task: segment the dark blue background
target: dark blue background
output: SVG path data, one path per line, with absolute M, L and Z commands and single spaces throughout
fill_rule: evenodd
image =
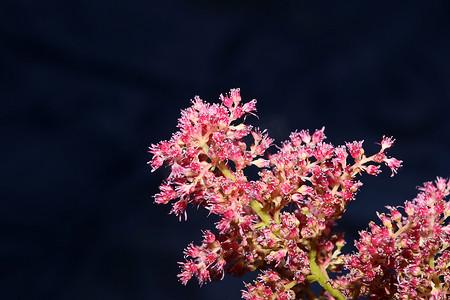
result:
M 254 277 L 231 278 L 199 288 L 194 280 L 184 287 L 177 281 L 178 261 L 182 260 L 182 250 L 191 241 L 200 242 L 201 229 L 212 228 L 215 219 L 200 210 L 190 209 L 188 222 L 179 223 L 176 217 L 167 214 L 170 206 L 154 206 L 152 197 L 168 169 L 151 173 L 146 163 L 151 157 L 146 151 L 149 145 L 170 137 L 175 128 L 180 109 L 189 106 L 189 99 L 198 94 L 205 100 L 218 101 L 218 95 L 240 86 L 244 100 L 258 99 L 258 119 L 249 116 L 248 121 L 267 130 L 279 143 L 296 129 L 313 129 L 325 126 L 329 141 L 337 145 L 348 141 L 364 139 L 369 154 L 377 151 L 382 135 L 393 135 L 397 140 L 391 154 L 405 162 L 397 177 L 391 178 L 389 170 L 375 178 L 366 176 L 357 201 L 351 204 L 339 227 L 349 233 L 347 251 L 354 249 L 352 240 L 386 204 L 399 205 L 416 194 L 415 187 L 438 176 L 450 176 L 450 137 L 449 114 L 450 90 L 450 1 L 444 1 L 301 1 L 205 1 L 101 1 L 73 0 L 59 1 L 5 0 L 0 3 L 0 90 L 2 128 L 0 237 L 0 299 L 239 299 L 243 280 L 249 281 Z

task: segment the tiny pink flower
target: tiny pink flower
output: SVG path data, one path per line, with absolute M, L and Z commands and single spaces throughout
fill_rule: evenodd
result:
M 297 131 L 293 132 L 292 132 L 289 137 L 291 141 L 294 146 L 300 146 L 302 142 L 302 139 L 300 135 Z
M 240 103 L 241 102 L 240 89 L 238 88 L 234 89 L 231 89 L 230 92 L 230 98 L 234 101 L 232 102 L 236 105 Z
M 326 137 L 324 133 L 325 127 L 321 127 L 323 128 L 319 130 L 316 130 L 312 137 L 312 142 L 315 144 L 321 143 Z
M 343 146 L 338 146 L 340 147 L 336 147 L 334 150 L 336 157 L 335 161 L 336 160 L 339 163 L 343 165 L 344 164 L 345 164 L 348 154 L 345 147 Z
M 305 144 L 309 144 L 311 140 L 311 137 L 308 130 L 301 130 L 299 133 L 299 134 L 301 138 Z
M 296 193 L 291 196 L 293 201 L 299 203 L 305 198 L 299 193 Z
M 189 261 L 185 263 L 181 263 L 183 272 L 178 275 L 178 276 L 182 284 L 186 285 L 188 281 L 192 278 L 193 275 L 197 273 L 198 269 L 196 264 L 195 264 L 191 261 Z
M 179 217 L 180 221 L 181 220 L 183 213 L 186 221 L 187 219 L 187 214 L 185 210 L 187 206 L 188 203 L 186 199 L 180 199 L 180 200 L 174 203 L 170 212 L 172 215 L 172 213 Z
M 393 174 L 396 174 L 398 170 L 402 165 L 402 161 L 394 158 L 385 158 L 384 161 L 387 166 L 391 169 L 392 173 L 391 177 L 395 175 Z
M 258 100 L 254 99 L 249 102 L 245 103 L 242 108 L 243 112 L 246 113 L 253 113 L 251 112 L 256 111 L 256 105 L 257 101 Z
M 267 261 L 272 262 L 276 262 L 275 267 L 276 267 L 281 263 L 282 259 L 286 256 L 287 252 L 287 250 L 285 249 L 281 249 L 283 250 L 275 251 L 271 252 L 266 258 Z
M 346 145 L 349 151 L 351 156 L 355 159 L 360 159 L 362 155 L 363 153 L 364 155 L 364 149 L 363 151 L 362 145 L 364 141 L 363 140 L 361 141 L 355 141 L 351 143 L 346 143 Z
M 181 177 L 187 173 L 187 169 L 183 167 L 177 163 L 176 162 L 172 165 L 172 169 L 171 173 L 168 178 L 170 180 L 172 179 Z
M 252 164 L 258 167 L 259 168 L 268 168 L 270 165 L 270 161 L 265 159 L 260 158 L 255 160 L 254 161 L 253 159 Z
M 393 207 L 387 206 L 387 207 L 390 211 L 391 216 L 392 220 L 396 221 L 397 222 L 401 221 L 402 215 L 399 211 L 397 211 L 399 210 Z
M 391 137 L 386 137 L 384 135 L 381 143 L 382 148 L 380 152 L 382 152 L 386 149 L 390 148 L 393 144 L 395 141 L 396 140 Z
M 207 230 L 203 232 L 204 241 L 208 244 L 210 244 L 214 242 L 216 238 L 214 234 L 211 231 Z
M 191 243 L 191 244 L 187 245 L 189 246 L 184 250 L 184 253 L 185 257 L 189 256 L 193 258 L 197 257 L 199 255 L 200 251 L 200 249 L 196 246 Z
M 150 164 L 151 164 L 152 168 L 151 172 L 153 172 L 163 165 L 164 161 L 164 159 L 160 156 L 154 156 L 152 160 L 147 163 Z
M 370 175 L 375 175 L 375 176 L 379 174 L 380 172 L 381 174 L 380 166 L 378 165 L 369 165 L 366 170 L 366 172 Z
M 233 100 L 232 98 L 227 96 L 226 94 L 225 97 L 222 93 L 220 96 L 220 99 L 225 106 L 229 108 L 231 108 L 233 104 Z

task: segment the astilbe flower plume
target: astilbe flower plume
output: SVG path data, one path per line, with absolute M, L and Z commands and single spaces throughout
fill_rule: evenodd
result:
M 373 222 L 369 224 L 371 230 L 360 232 L 360 238 L 355 244 L 359 251 L 343 258 L 345 266 L 350 272 L 339 278 L 338 282 L 345 296 L 354 298 L 364 295 L 376 299 L 450 299 L 450 225 L 448 219 L 450 215 L 450 203 L 445 199 L 450 193 L 450 181 L 438 177 L 435 183 L 427 182 L 419 190 L 421 191 L 413 201 L 407 201 L 403 208 L 386 207 L 391 211 L 386 214 L 377 214 L 382 223 L 378 225 Z
M 180 281 L 185 284 L 194 277 L 202 284 L 211 280 L 220 280 L 225 273 L 237 275 L 259 270 L 259 278 L 252 284 L 247 284 L 243 299 L 316 299 L 309 288 L 310 283 L 317 282 L 323 287 L 322 297 L 342 298 L 359 294 L 379 293 L 371 283 L 381 281 L 378 267 L 370 268 L 366 265 L 383 264 L 379 257 L 370 257 L 365 242 L 378 238 L 376 247 L 381 247 L 386 255 L 397 253 L 396 242 L 401 243 L 402 254 L 412 260 L 422 248 L 430 250 L 429 255 L 436 255 L 443 235 L 449 229 L 441 226 L 441 234 L 429 239 L 421 238 L 425 245 L 415 243 L 415 238 L 425 234 L 423 230 L 440 226 L 440 219 L 424 222 L 431 211 L 424 209 L 428 200 L 417 201 L 408 205 L 413 212 L 411 217 L 387 222 L 385 227 L 371 225 L 372 232 L 364 235 L 364 239 L 356 244 L 361 254 L 352 256 L 344 256 L 339 252 L 345 244 L 342 233 L 333 232 L 335 221 L 341 218 L 349 202 L 353 200 L 362 184 L 357 177 L 363 173 L 375 175 L 381 173 L 380 164 L 384 163 L 395 175 L 402 162 L 385 154 L 395 141 L 389 137 L 383 137 L 380 151 L 367 157 L 361 140 L 335 146 L 327 142 L 323 128 L 310 134 L 308 130 L 296 131 L 272 154 L 267 151 L 273 142 L 266 132 L 245 123 L 247 115 L 256 113 L 256 99 L 243 104 L 239 89 L 232 89 L 229 94 L 220 96 L 221 104 L 209 104 L 195 96 L 191 107 L 182 111 L 177 130 L 168 141 L 163 141 L 150 147 L 152 172 L 165 164 L 172 170 L 154 200 L 159 204 L 171 204 L 170 213 L 186 218 L 188 204 L 201 206 L 219 217 L 215 232 L 205 231 L 200 245 L 189 244 L 185 251 L 185 261 L 181 263 Z M 395 290 L 406 291 L 405 281 L 412 279 L 398 254 L 386 260 L 386 269 L 404 268 L 403 273 L 389 273 L 390 282 L 378 287 L 391 293 Z M 430 270 L 436 270 L 430 282 L 434 282 L 433 292 L 441 289 L 441 275 L 448 282 L 448 274 L 439 273 L 448 263 L 447 255 L 442 254 Z M 260 168 L 258 180 L 249 180 L 243 171 L 250 165 Z M 327 273 L 342 271 L 343 265 L 351 270 L 349 274 L 332 280 Z M 448 205 L 433 205 L 434 211 L 448 211 Z M 369 271 L 375 272 L 370 282 L 363 274 Z M 413 275 L 418 281 L 417 286 L 423 283 L 422 277 Z M 438 193 L 445 194 L 441 186 L 433 195 Z M 396 223 L 400 230 L 392 231 Z M 424 265 L 417 261 L 418 269 Z M 416 219 L 422 214 L 423 220 Z M 409 232 L 414 235 L 404 237 Z

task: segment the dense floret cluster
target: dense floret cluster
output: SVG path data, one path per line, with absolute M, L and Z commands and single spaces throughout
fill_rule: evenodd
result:
M 337 281 L 341 287 L 345 287 L 345 295 L 370 295 L 378 299 L 448 299 L 450 290 L 450 226 L 448 220 L 450 213 L 450 203 L 444 199 L 450 194 L 450 182 L 438 177 L 435 183 L 429 182 L 425 183 L 417 197 L 412 201 L 406 201 L 402 214 L 398 208 L 388 207 L 390 214 L 378 214 L 383 225 L 377 225 L 373 222 L 369 223 L 370 231 L 361 231 L 359 240 L 355 244 L 358 251 L 352 255 L 344 257 L 345 266 L 350 272 Z
M 412 202 L 406 202 L 404 216 L 394 207 L 388 215 L 380 214 L 383 225 L 370 224 L 370 232 L 361 232 L 361 239 L 356 243 L 357 253 L 343 256 L 340 251 L 344 244 L 343 234 L 334 232 L 335 221 L 341 218 L 349 202 L 353 200 L 362 184 L 357 178 L 362 173 L 376 175 L 381 172 L 380 164 L 384 164 L 395 174 L 403 162 L 385 154 L 395 141 L 387 136 L 382 138 L 380 151 L 368 157 L 363 148 L 363 141 L 348 142 L 338 147 L 326 142 L 324 127 L 311 134 L 306 130 L 295 132 L 272 154 L 267 151 L 273 142 L 266 132 L 245 123 L 246 116 L 256 112 L 256 100 L 242 103 L 239 89 L 232 89 L 229 94 L 220 96 L 221 104 L 209 104 L 195 96 L 191 107 L 182 111 L 178 124 L 179 130 L 167 141 L 150 146 L 152 172 L 166 163 L 172 170 L 155 197 L 156 204 L 172 204 L 171 212 L 180 218 L 187 218 L 187 204 L 202 206 L 220 219 L 215 225 L 217 232 L 205 231 L 201 245 L 190 244 L 184 251 L 186 261 L 181 263 L 180 281 L 185 285 L 193 276 L 202 284 L 210 280 L 220 280 L 225 273 L 239 275 L 257 270 L 261 272 L 254 284 L 247 284 L 243 299 L 317 299 L 309 289 L 310 283 L 317 282 L 324 288 L 321 297 L 332 297 L 337 299 L 356 298 L 360 295 L 405 299 L 420 297 L 424 299 L 442 299 L 449 287 L 449 255 L 447 251 L 449 227 L 444 223 L 450 212 L 449 205 L 443 200 L 449 193 L 450 184 L 443 179 L 438 179 L 436 186 L 427 183 L 421 194 Z M 249 180 L 244 171 L 250 165 L 260 168 L 258 180 Z M 332 277 L 328 274 L 347 270 Z

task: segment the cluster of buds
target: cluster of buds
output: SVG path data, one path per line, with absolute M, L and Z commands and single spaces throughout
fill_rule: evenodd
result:
M 382 289 L 388 297 L 396 293 L 410 295 L 415 288 L 405 285 L 412 277 L 416 278 L 418 287 L 426 282 L 434 284 L 430 289 L 418 290 L 417 295 L 443 293 L 449 277 L 444 271 L 448 266 L 447 256 L 441 253 L 448 243 L 442 240 L 448 229 L 436 215 L 441 214 L 448 215 L 449 210 L 442 198 L 449 192 L 442 179 L 435 190 L 427 186 L 429 197 L 423 196 L 420 200 L 407 204 L 407 217 L 403 217 L 393 208 L 389 219 L 386 215 L 381 215 L 384 227 L 371 225 L 371 233 L 364 233 L 356 246 L 360 252 L 351 256 L 340 254 L 344 243 L 343 234 L 332 231 L 336 221 L 341 218 L 349 202 L 353 200 L 362 184 L 357 178 L 362 173 L 376 175 L 381 172 L 380 164 L 384 164 L 395 174 L 403 162 L 385 154 L 395 140 L 383 136 L 379 152 L 367 157 L 360 140 L 336 147 L 325 141 L 324 127 L 311 134 L 306 130 L 295 132 L 273 154 L 267 151 L 273 142 L 266 132 L 245 123 L 246 116 L 256 113 L 256 99 L 243 104 L 239 89 L 232 89 L 229 94 L 220 96 L 221 104 L 209 104 L 195 96 L 191 107 L 182 111 L 178 124 L 179 130 L 167 141 L 150 146 L 152 172 L 166 163 L 172 170 L 155 197 L 156 204 L 172 204 L 170 213 L 187 218 L 187 204 L 201 206 L 220 218 L 215 225 L 217 232 L 205 231 L 202 245 L 190 244 L 185 250 L 185 261 L 181 263 L 180 281 L 185 285 L 193 276 L 202 284 L 210 280 L 220 280 L 225 273 L 239 276 L 247 272 L 260 271 L 260 277 L 252 284 L 247 284 L 243 294 L 243 299 L 317 299 L 308 286 L 317 281 L 323 288 L 322 296 L 338 299 L 353 298 L 359 295 L 380 295 Z M 249 165 L 259 168 L 259 180 L 249 180 L 244 172 Z M 412 262 L 413 257 L 422 258 L 426 250 L 429 256 L 437 260 L 428 260 L 429 269 L 423 269 L 423 262 Z M 331 278 L 328 274 L 347 270 L 351 270 L 346 274 Z M 428 277 L 422 276 L 431 269 L 436 270 Z M 424 225 L 432 236 L 425 238 Z M 381 284 L 390 275 L 389 283 Z M 431 204 L 431 197 L 437 203 Z

